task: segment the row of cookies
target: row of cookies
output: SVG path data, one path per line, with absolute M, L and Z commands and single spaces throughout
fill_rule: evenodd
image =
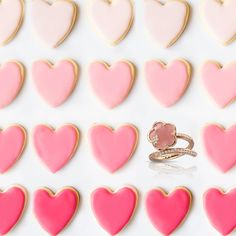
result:
M 78 7 L 74 0 L 56 0 L 52 2 L 48 0 L 34 0 L 30 3 L 31 7 L 31 19 L 34 31 L 45 44 L 51 47 L 57 47 L 63 42 L 72 30 L 78 16 Z M 160 0 L 144 0 L 143 6 L 147 30 L 154 39 L 163 47 L 169 47 L 178 39 L 183 32 L 189 20 L 190 6 L 186 0 L 167 0 L 165 4 Z M 127 35 L 132 25 L 134 18 L 134 0 L 90 0 L 88 4 L 88 14 L 93 24 L 105 40 L 112 44 L 117 44 Z M 234 13 L 236 9 L 236 5 L 234 0 L 225 0 L 221 1 L 209 0 L 202 0 L 202 13 L 203 17 L 210 29 L 222 44 L 227 44 L 235 39 L 236 31 L 236 17 Z M 24 0 L 5 0 L 0 2 L 0 20 L 1 24 L 0 31 L 0 44 L 6 44 L 15 36 L 21 25 L 23 19 L 24 9 Z
M 128 225 L 135 212 L 138 201 L 138 192 L 134 187 L 126 186 L 115 191 L 104 187 L 95 189 L 91 194 L 91 207 L 96 218 L 101 227 L 110 235 L 116 235 Z M 57 235 L 69 225 L 77 212 L 80 199 L 78 191 L 71 187 L 65 187 L 56 193 L 48 188 L 41 188 L 35 191 L 33 201 L 33 209 L 35 216 L 42 228 L 51 235 Z M 191 192 L 186 187 L 178 187 L 168 194 L 160 188 L 150 190 L 146 195 L 145 205 L 147 214 L 153 226 L 163 235 L 169 235 L 176 230 L 181 223 L 185 220 L 191 208 L 192 198 Z M 220 189 L 216 188 L 211 188 L 206 191 L 203 196 L 204 207 L 209 220 L 216 230 L 223 235 L 227 235 L 233 231 L 235 227 L 236 193 L 236 187 L 228 192 L 224 192 Z M 0 218 L 5 220 L 0 220 L 0 233 L 3 235 L 7 234 L 18 222 L 26 208 L 27 196 L 26 190 L 21 186 L 15 185 L 0 193 Z

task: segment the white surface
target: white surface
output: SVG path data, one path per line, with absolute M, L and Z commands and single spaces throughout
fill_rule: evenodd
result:
M 29 0 L 27 0 L 26 16 L 22 27 L 16 38 L 8 45 L 0 49 L 0 62 L 10 59 L 17 59 L 24 63 L 27 69 L 26 80 L 21 93 L 14 103 L 7 108 L 0 111 L 0 122 L 1 128 L 13 123 L 19 123 L 26 127 L 29 137 L 27 147 L 21 160 L 8 172 L 0 177 L 0 185 L 3 189 L 12 184 L 20 184 L 26 187 L 29 193 L 29 204 L 23 217 L 17 226 L 9 235 L 20 236 L 40 236 L 47 235 L 40 227 L 33 215 L 32 208 L 33 193 L 38 187 L 46 186 L 56 191 L 65 186 L 69 185 L 77 188 L 81 196 L 81 201 L 78 213 L 69 227 L 61 235 L 91 235 L 102 236 L 106 234 L 96 221 L 90 207 L 90 192 L 97 187 L 105 185 L 115 189 L 129 183 L 138 189 L 140 198 L 135 216 L 128 226 L 120 235 L 150 236 L 159 235 L 149 221 L 146 215 L 144 201 L 146 192 L 152 188 L 161 187 L 168 191 L 177 186 L 186 186 L 193 192 L 193 207 L 184 224 L 173 235 L 210 236 L 219 235 L 209 223 L 202 208 L 202 194 L 208 187 L 219 186 L 226 189 L 234 186 L 236 175 L 235 169 L 223 175 L 209 163 L 203 150 L 201 135 L 202 126 L 210 122 L 217 122 L 229 126 L 236 122 L 236 102 L 225 109 L 219 109 L 210 99 L 202 86 L 199 72 L 201 65 L 205 60 L 212 59 L 224 62 L 235 60 L 236 42 L 227 47 L 219 45 L 206 31 L 200 18 L 199 1 L 191 0 L 192 11 L 189 25 L 179 41 L 169 49 L 161 49 L 147 36 L 143 20 L 143 0 L 135 0 L 135 19 L 133 27 L 127 37 L 117 47 L 110 47 L 94 32 L 87 17 L 86 10 L 87 0 L 75 0 L 80 6 L 80 16 L 73 31 L 67 40 L 58 49 L 47 49 L 38 40 L 33 37 L 30 22 Z M 87 133 L 90 126 L 95 122 L 107 124 L 116 127 L 123 123 L 130 122 L 138 127 L 140 134 L 139 144 L 133 157 L 123 169 L 113 175 L 109 174 L 100 167 L 94 159 L 91 153 Z M 196 160 L 186 157 L 174 164 L 195 168 L 195 172 L 185 172 L 181 174 L 164 174 L 149 168 L 148 154 L 153 150 L 146 138 L 147 133 L 153 122 L 162 120 L 176 124 L 178 131 L 191 135 L 194 139 L 196 144 L 195 149 L 199 154 Z M 137 68 L 137 78 L 129 97 L 122 105 L 113 110 L 108 110 L 93 96 L 88 81 L 87 68 L 90 62 L 98 59 L 104 60 L 111 63 L 121 59 L 127 59 L 133 62 Z M 36 91 L 33 85 L 30 70 L 32 62 L 39 59 L 48 59 L 54 61 L 65 58 L 73 58 L 81 65 L 81 75 L 77 87 L 69 100 L 61 107 L 54 109 L 45 104 Z M 156 102 L 147 89 L 143 72 L 144 63 L 151 59 L 160 59 L 167 62 L 176 58 L 183 58 L 189 60 L 193 66 L 193 73 L 192 82 L 183 99 L 176 105 L 168 109 L 163 108 Z M 41 164 L 34 151 L 31 136 L 33 127 L 38 124 L 44 123 L 56 126 L 72 122 L 80 128 L 82 138 L 77 153 L 67 166 L 58 173 L 53 175 Z

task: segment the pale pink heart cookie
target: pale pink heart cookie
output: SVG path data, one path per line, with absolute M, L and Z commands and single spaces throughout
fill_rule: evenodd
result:
M 136 128 L 132 125 L 128 125 L 122 126 L 115 130 L 107 126 L 101 125 L 96 125 L 91 128 L 89 133 L 91 145 L 94 156 L 99 163 L 108 171 L 112 173 L 123 167 L 133 154 L 135 150 L 138 139 L 138 132 Z
M 144 3 L 145 20 L 148 31 L 155 41 L 157 41 L 161 46 L 165 47 L 169 47 L 176 42 L 183 32 L 187 24 L 190 12 L 190 8 L 189 4 L 185 1 L 179 0 L 170 0 L 165 3 L 163 1 L 155 0 L 145 0 Z
M 216 125 L 212 124 L 205 127 L 203 133 L 203 140 L 206 152 L 207 152 L 208 157 L 212 162 L 215 166 L 223 172 L 227 172 L 230 169 L 236 165 L 236 125 L 234 125 L 227 129 L 224 129 L 223 127 Z
M 111 66 L 103 62 L 95 62 L 91 64 L 89 68 L 90 82 L 93 90 L 98 98 L 109 108 L 113 108 L 117 106 L 124 101 L 124 100 L 128 95 L 132 87 L 134 80 L 135 75 L 135 71 L 134 67 L 130 62 L 126 61 L 120 61 Z
M 135 211 L 137 203 L 138 196 L 137 192 L 134 188 L 130 187 L 125 187 L 113 192 L 107 188 L 99 188 L 93 191 L 91 195 L 91 205 L 96 218 L 102 228 L 106 231 L 111 235 L 115 235 L 119 233 L 125 226 L 127 226 L 133 215 Z
M 95 26 L 97 30 L 105 40 L 112 44 L 116 44 L 120 42 L 126 36 L 130 29 L 132 25 L 134 16 L 133 11 L 133 4 L 132 0 L 90 0 L 90 3 L 88 11 L 92 22 Z
M 22 0 L 4 0 L 0 1 L 0 26 L 1 24 L 0 31 L 0 44 L 2 45 L 6 44 L 14 38 L 18 31 L 22 23 L 24 12 L 24 1 Z
M 189 190 L 185 188 L 181 187 L 176 189 L 172 193 L 167 194 L 161 189 L 154 189 L 148 192 L 146 199 L 146 207 L 147 213 L 154 227 L 160 232 L 164 235 L 169 235 L 176 230 L 179 225 L 183 222 L 190 209 L 191 205 L 191 194 Z
M 206 89 L 211 96 L 218 105 L 223 108 L 232 102 L 236 99 L 236 62 L 231 63 L 227 65 L 221 66 L 218 62 L 208 61 L 203 65 L 202 70 L 202 77 L 203 83 Z
M 42 42 L 51 47 L 56 47 L 60 45 L 64 41 L 71 31 L 75 23 L 77 14 L 77 6 L 73 0 L 57 0 L 53 1 L 45 0 L 33 0 L 31 4 L 31 17 L 33 26 L 35 31 L 39 37 L 42 41 Z
M 54 173 L 63 168 L 66 163 L 72 158 L 77 148 L 79 140 L 79 132 L 76 126 L 72 125 L 65 125 L 56 130 L 48 126 L 44 125 L 39 125 L 35 127 L 33 137 L 34 145 L 37 153 L 39 157 L 43 162 L 50 170 L 50 171 Z
M 60 61 L 54 65 L 48 61 L 40 60 L 42 61 L 37 61 L 33 63 L 32 70 L 32 74 L 34 82 L 38 92 L 47 103 L 54 107 L 58 106 L 65 102 L 68 98 L 74 89 L 78 78 L 78 66 L 74 61 L 70 60 L 64 60 Z
M 0 234 L 3 235 L 7 234 L 19 221 L 21 217 L 23 214 L 27 200 L 26 192 L 24 188 L 16 185 L 9 188 L 2 192 L 0 190 L 0 220 L 1 218 L 0 225 Z
M 171 62 L 170 64 L 166 65 L 162 62 L 153 60 L 146 63 L 145 70 L 146 80 L 149 88 L 151 92 L 158 101 L 163 105 L 167 107 L 174 105 L 182 96 L 186 90 L 189 84 L 191 76 L 191 68 L 190 64 L 186 61 L 182 60 L 176 60 Z
M 235 230 L 236 226 L 236 214 L 235 216 L 236 208 L 236 188 L 234 188 L 228 192 L 224 192 L 220 189 L 216 188 L 212 188 L 208 190 L 204 193 L 203 201 L 204 199 L 204 207 L 210 222 L 215 229 L 223 235 L 228 235 L 233 231 Z
M 219 1 L 213 0 L 203 0 L 202 3 L 202 12 L 203 18 L 208 27 L 211 32 L 219 41 L 221 43 L 226 45 L 230 43 L 235 39 L 236 35 L 236 13 L 235 15 L 236 8 L 236 4 L 235 0 L 221 0 L 223 1 L 217 0 Z
M 45 188 L 40 189 L 35 192 L 34 197 L 34 212 L 37 219 L 41 226 L 46 231 L 51 235 L 58 235 L 65 227 L 69 225 L 73 218 L 77 210 L 79 202 L 79 194 L 73 187 L 68 187 L 63 189 L 55 194 L 49 189 Z

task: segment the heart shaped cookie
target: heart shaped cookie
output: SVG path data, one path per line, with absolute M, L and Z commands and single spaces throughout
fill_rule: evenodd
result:
M 113 108 L 117 106 L 124 101 L 124 100 L 128 95 L 132 87 L 134 80 L 135 75 L 135 71 L 134 67 L 130 62 L 126 61 L 120 61 L 111 66 L 103 62 L 95 62 L 91 64 L 89 68 L 90 82 L 91 86 L 97 97 L 109 108 Z
M 35 31 L 39 37 L 42 41 L 42 42 L 51 47 L 56 47 L 60 45 L 64 41 L 71 31 L 75 23 L 77 14 L 77 6 L 73 0 L 57 0 L 53 1 L 43 0 L 33 0 L 31 4 L 31 13 L 32 23 Z
M 186 216 L 190 209 L 191 203 L 191 194 L 189 190 L 185 188 L 181 187 L 176 189 L 172 192 L 170 194 L 166 194 L 162 189 L 155 189 L 148 192 L 146 199 L 146 207 L 147 213 L 154 227 L 160 232 L 164 235 L 170 235 L 184 220 Z
M 48 61 L 37 61 L 33 63 L 32 70 L 32 74 L 34 82 L 38 92 L 47 103 L 54 107 L 58 106 L 64 103 L 73 91 L 77 81 L 78 75 L 78 66 L 74 61 L 70 60 L 64 60 L 60 61 L 54 65 Z
M 90 18 L 93 24 L 105 40 L 114 45 L 119 43 L 126 36 L 130 29 L 132 25 L 134 16 L 133 13 L 133 4 L 132 0 L 90 0 L 89 11 Z
M 176 42 L 183 32 L 187 24 L 189 16 L 190 10 L 190 6 L 186 1 L 180 0 L 170 0 L 165 3 L 163 1 L 155 0 L 145 0 L 144 3 L 145 22 L 148 30 L 153 39 L 158 42 L 161 46 L 165 47 L 169 47 Z
M 50 170 L 53 174 L 54 173 L 61 169 L 73 156 L 77 148 L 79 140 L 79 132 L 76 126 L 72 125 L 66 125 L 56 130 L 48 126 L 44 125 L 39 125 L 35 127 L 33 136 L 35 149 L 39 157 L 43 162 Z
M 182 60 L 176 60 L 167 65 L 160 61 L 155 61 L 153 60 L 146 63 L 145 71 L 147 84 L 151 92 L 158 101 L 162 104 L 167 107 L 174 105 L 182 96 L 187 88 L 189 84 L 191 75 L 191 68 L 190 64 L 186 61 Z
M 133 154 L 135 150 L 138 139 L 138 132 L 136 128 L 132 125 L 128 125 L 122 126 L 116 130 L 114 130 L 108 126 L 100 125 L 96 125 L 91 128 L 89 133 L 91 145 L 94 156 L 99 163 L 107 170 L 111 173 L 116 171 L 126 164 L 126 162 L 130 159 Z
M 91 195 L 91 205 L 96 218 L 103 229 L 107 231 L 111 235 L 115 235 L 119 233 L 125 226 L 127 226 L 133 215 L 135 211 L 136 206 L 138 197 L 135 189 L 130 187 L 125 187 L 120 189 L 113 193 L 110 189 L 104 188 L 99 188 L 94 191 Z
M 42 228 L 46 231 L 51 235 L 56 235 L 60 233 L 66 226 L 68 226 L 75 214 L 79 203 L 79 195 L 77 191 L 71 187 L 68 187 L 63 189 L 55 194 L 49 189 L 43 188 L 36 191 L 34 195 L 34 212 L 36 217 Z

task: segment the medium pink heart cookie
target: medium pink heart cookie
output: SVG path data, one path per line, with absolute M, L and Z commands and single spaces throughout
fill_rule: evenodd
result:
M 208 217 L 211 223 L 215 229 L 223 235 L 229 235 L 236 227 L 236 213 L 235 215 L 236 209 L 236 188 L 233 189 L 226 193 L 219 189 L 215 188 L 211 188 L 205 192 L 203 199 L 204 201 L 204 207 Z
M 0 234 L 3 235 L 7 234 L 18 222 L 23 214 L 27 200 L 26 192 L 24 188 L 20 186 L 13 186 L 2 192 L 0 192 Z
M 226 130 L 222 127 L 217 125 L 212 124 L 205 127 L 203 133 L 203 140 L 206 151 L 208 155 L 208 157 L 215 165 L 215 166 L 223 172 L 227 172 L 230 169 L 236 165 L 236 125 L 231 126 L 230 128 Z
M 92 22 L 96 27 L 97 31 L 110 43 L 115 45 L 119 43 L 126 36 L 130 29 L 132 25 L 134 16 L 133 11 L 133 4 L 132 0 L 90 0 L 89 13 Z
M 33 138 L 34 140 L 34 145 L 36 150 L 39 157 L 43 162 L 50 170 L 50 171 L 54 173 L 61 169 L 73 156 L 77 148 L 79 140 L 79 132 L 76 126 L 72 125 L 66 125 L 56 130 L 48 126 L 44 125 L 38 125 L 34 130 Z
M 49 189 L 45 188 L 40 189 L 35 192 L 34 199 L 34 212 L 36 217 L 38 221 L 45 231 L 52 235 L 56 235 L 60 233 L 66 226 L 68 226 L 75 214 L 79 203 L 79 195 L 77 191 L 71 187 L 68 187 L 63 189 L 55 194 Z
M 132 125 L 128 125 L 122 126 L 116 130 L 114 130 L 108 126 L 100 125 L 94 125 L 90 130 L 90 140 L 92 149 L 94 156 L 99 163 L 107 170 L 111 173 L 115 172 L 123 166 L 124 166 L 126 162 L 130 159 L 133 154 L 135 150 L 138 139 L 138 132 L 136 128 Z
M 158 101 L 162 104 L 167 107 L 174 105 L 182 96 L 187 88 L 189 84 L 191 75 L 191 66 L 187 61 L 183 60 L 178 60 L 172 61 L 169 65 L 165 65 L 162 61 L 155 61 L 153 60 L 146 63 L 145 71 L 147 84 L 151 92 Z
M 162 189 L 155 189 L 148 192 L 146 200 L 146 209 L 149 217 L 154 227 L 164 235 L 170 235 L 184 220 L 186 216 L 190 209 L 191 203 L 191 194 L 189 190 L 185 188 L 181 187 L 176 189 L 172 192 L 170 194 L 166 194 Z
M 183 32 L 187 24 L 189 16 L 190 10 L 190 6 L 186 1 L 182 0 L 172 0 L 165 2 L 157 0 L 145 0 L 144 3 L 145 19 L 147 28 L 150 34 L 156 42 L 157 41 L 162 47 L 169 47 L 176 42 Z
M 129 187 L 125 187 L 120 189 L 113 193 L 110 189 L 104 188 L 99 188 L 94 191 L 91 195 L 91 203 L 93 211 L 99 223 L 103 229 L 107 231 L 111 235 L 115 235 L 119 233 L 125 226 L 127 226 L 133 215 L 137 204 L 137 200 L 138 196 L 137 191 L 133 188 Z
M 60 105 L 65 102 L 72 92 L 76 84 L 78 76 L 78 66 L 74 61 L 70 60 L 64 60 L 60 61 L 54 65 L 48 61 L 35 61 L 32 68 L 32 74 L 35 85 L 38 91 L 44 100 L 52 106 L 55 107 Z
M 60 45 L 64 41 L 71 31 L 75 23 L 77 14 L 77 6 L 73 0 L 57 0 L 53 1 L 45 0 L 33 0 L 31 4 L 32 22 L 35 31 L 39 37 L 42 41 L 42 42 L 51 47 L 56 47 Z
M 234 62 L 224 66 L 221 66 L 218 62 L 208 61 L 203 65 L 202 70 L 202 79 L 205 87 L 208 92 L 218 105 L 223 108 L 232 102 L 236 99 L 236 62 Z
M 130 62 L 126 61 L 120 61 L 111 66 L 103 62 L 95 62 L 91 64 L 89 68 L 90 82 L 93 89 L 97 97 L 109 108 L 113 108 L 117 106 L 122 103 L 129 93 L 132 87 L 134 80 L 135 75 L 135 71 L 134 67 Z

